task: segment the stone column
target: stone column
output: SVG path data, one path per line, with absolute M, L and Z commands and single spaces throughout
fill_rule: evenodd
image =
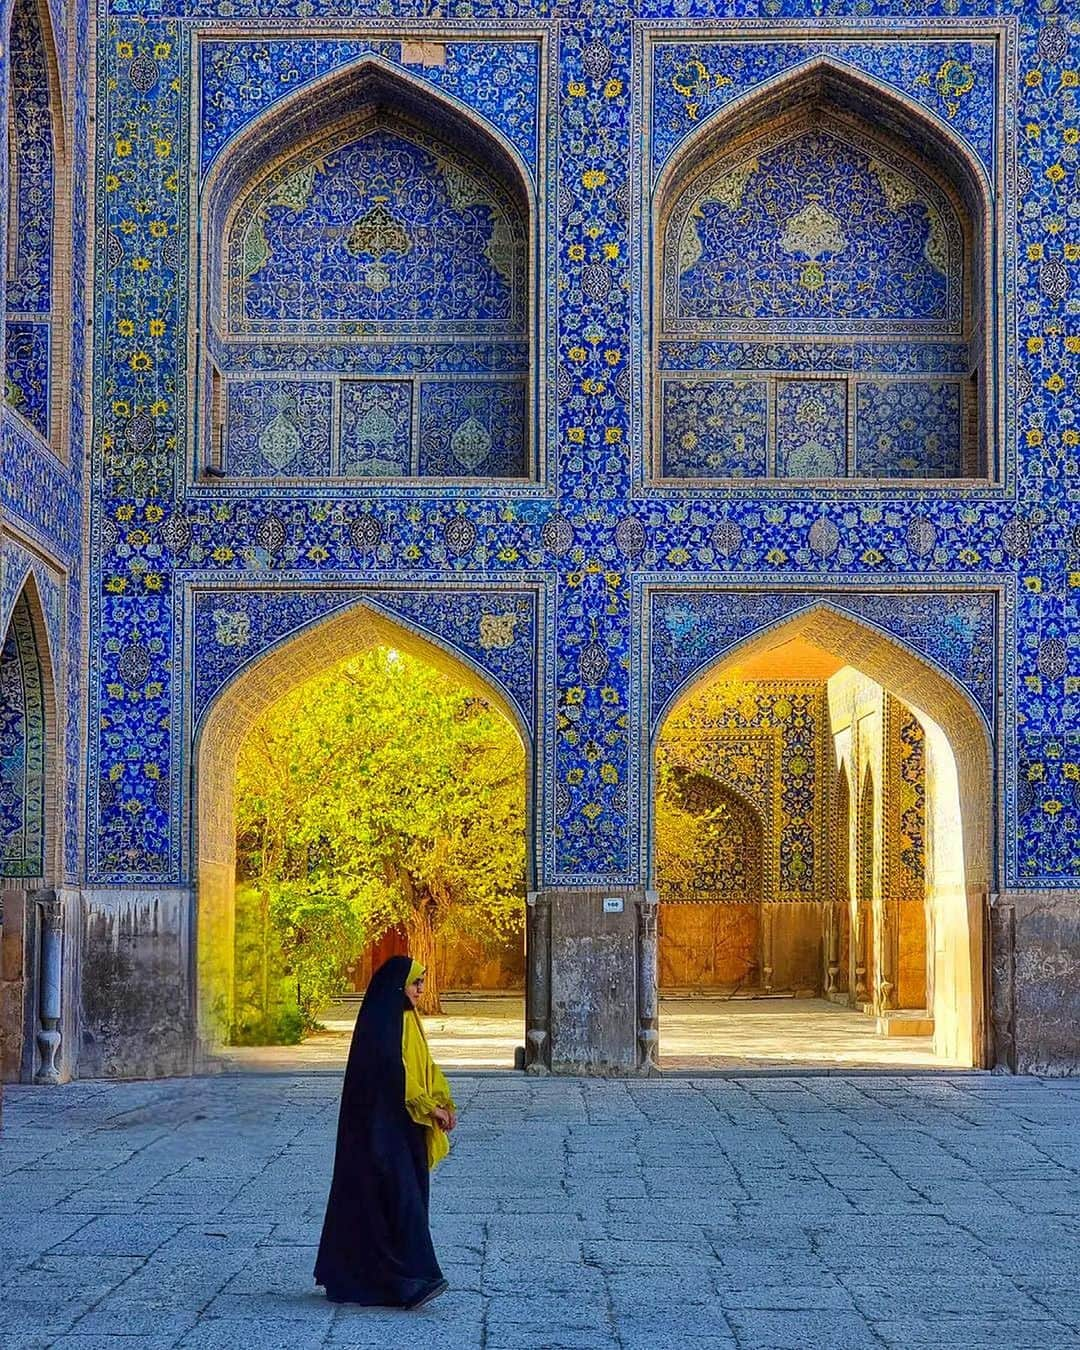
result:
M 775 919 L 775 907 L 769 904 L 763 904 L 761 914 L 761 939 L 762 959 L 761 964 L 763 989 L 767 992 L 772 990 L 775 965 L 774 955 Z
M 842 917 L 837 904 L 828 900 L 824 906 L 824 919 L 825 925 L 824 942 L 826 957 L 825 982 L 825 995 L 830 998 L 838 991 L 839 983 L 841 944 L 840 938 Z
M 657 928 L 659 904 L 657 891 L 646 891 L 644 898 L 638 901 L 638 984 L 637 993 L 638 1015 L 638 1037 L 640 1060 L 639 1068 L 642 1075 L 651 1076 L 660 1073 L 657 1059 L 659 1047 L 658 1014 L 658 945 Z
M 854 906 L 853 954 L 854 974 L 854 986 L 853 995 L 855 1003 L 860 1007 L 867 1002 L 868 994 L 866 979 L 867 973 L 867 937 L 866 906 L 860 902 Z
M 896 946 L 898 935 L 898 917 L 895 911 L 895 902 L 882 900 L 876 926 L 878 942 L 878 957 L 876 964 L 875 1012 L 884 1012 L 894 1007 L 896 984 Z
M 526 925 L 526 1072 L 536 1075 L 544 1075 L 550 1071 L 551 946 L 551 903 L 549 894 L 530 891 L 527 896 Z
M 36 1033 L 41 1062 L 34 1081 L 39 1084 L 58 1084 L 60 1079 L 57 1057 L 60 1047 L 61 988 L 63 936 L 63 910 L 53 891 L 39 893 L 36 906 L 40 933 L 38 975 L 38 1008 L 39 1026 Z

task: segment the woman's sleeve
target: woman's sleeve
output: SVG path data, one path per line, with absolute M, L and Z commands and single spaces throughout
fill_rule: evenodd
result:
M 432 1059 L 431 1070 L 431 1078 L 432 1092 L 437 1102 L 441 1106 L 457 1110 L 456 1105 L 453 1099 L 448 1081 L 439 1066 Z
M 414 1018 L 407 1013 L 404 1019 L 402 1049 L 405 1074 L 405 1103 L 411 1117 L 419 1123 L 430 1124 L 434 1108 L 442 1104 L 437 1095 L 429 1091 L 427 1082 L 426 1061 L 428 1054 L 426 1043 L 415 1024 Z

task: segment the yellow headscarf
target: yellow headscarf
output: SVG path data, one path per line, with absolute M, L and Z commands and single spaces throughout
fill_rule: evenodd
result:
M 404 983 L 406 987 L 425 974 L 426 967 L 415 959 L 413 959 L 408 975 Z

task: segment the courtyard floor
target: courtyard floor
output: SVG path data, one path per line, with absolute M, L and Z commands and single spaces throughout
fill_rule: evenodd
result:
M 453 1153 L 433 1181 L 433 1231 L 453 1291 L 417 1314 L 328 1305 L 310 1280 L 331 1161 L 339 1082 L 330 1074 L 245 1074 L 190 1080 L 7 1088 L 0 1146 L 0 1343 L 4 1350 L 192 1347 L 196 1350 L 380 1346 L 392 1350 L 872 1350 L 950 1347 L 1062 1350 L 1080 1345 L 1080 1083 L 974 1075 L 588 1080 L 478 1074 L 453 1080 L 462 1113 Z
M 666 1070 L 812 1069 L 816 1070 L 881 1069 L 898 1072 L 948 1067 L 934 1057 L 931 1037 L 879 1037 L 873 1019 L 822 999 L 765 998 L 666 998 L 661 1000 L 661 1064 Z M 524 1001 L 516 996 L 446 998 L 442 1015 L 425 1017 L 425 1029 L 435 1057 L 444 1066 L 462 1069 L 511 1069 L 516 1047 L 524 1043 Z M 267 1072 L 339 1071 L 344 1066 L 359 1002 L 352 1000 L 332 1004 L 321 1019 L 325 1028 L 297 1046 L 229 1048 L 225 1060 L 231 1069 Z

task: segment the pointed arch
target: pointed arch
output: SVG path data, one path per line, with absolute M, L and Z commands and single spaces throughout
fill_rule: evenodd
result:
M 688 817 L 714 816 L 716 825 L 722 821 L 725 828 L 707 836 L 696 830 L 690 841 L 691 858 L 679 849 L 679 863 L 691 862 L 694 868 L 693 882 L 689 887 L 665 875 L 664 856 L 657 859 L 655 883 L 663 902 L 750 904 L 762 900 L 766 884 L 764 846 L 765 826 L 760 809 L 745 792 L 710 769 L 700 770 L 673 764 L 669 782 L 670 804 Z M 677 861 L 673 855 L 667 855 L 669 864 Z
M 937 936 L 934 954 L 935 1045 L 942 1056 L 957 1062 L 979 1065 L 987 1063 L 986 959 L 985 934 L 989 896 L 995 885 L 995 763 L 991 738 L 981 709 L 951 675 L 873 626 L 821 601 L 758 630 L 718 655 L 708 667 L 694 672 L 669 698 L 656 725 L 645 761 L 654 766 L 658 739 L 667 720 L 704 685 L 723 677 L 724 672 L 799 636 L 866 676 L 910 707 L 924 727 L 927 751 L 927 782 L 934 785 L 927 808 L 927 890 Z M 859 802 L 851 802 L 860 817 L 864 791 L 873 778 L 859 777 Z M 863 898 L 861 883 L 851 898 L 853 915 Z M 651 816 L 646 834 L 651 850 L 654 827 Z M 654 793 L 643 794 L 650 812 Z M 854 834 L 861 840 L 859 819 Z
M 935 114 L 892 87 L 829 56 L 816 56 L 734 98 L 682 141 L 660 172 L 652 197 L 652 472 L 661 479 L 935 479 L 985 477 L 993 466 L 989 433 L 996 399 L 991 344 L 996 247 L 993 192 L 985 168 L 964 141 Z M 760 375 L 778 363 L 739 355 L 737 367 L 701 374 L 711 363 L 694 358 L 693 347 L 721 341 L 792 348 L 781 375 Z M 863 352 L 856 367 L 829 348 L 862 337 L 878 348 Z M 850 203 L 881 198 L 867 219 L 851 218 Z M 898 364 L 888 353 L 914 345 L 916 361 Z M 818 345 L 813 363 L 798 353 L 808 341 Z M 865 190 L 844 191 L 849 177 Z M 933 336 L 936 350 L 917 344 Z
M 228 477 L 376 480 L 422 478 L 530 478 L 537 455 L 536 400 L 538 215 L 532 178 L 518 151 L 495 126 L 453 97 L 374 54 L 300 88 L 262 113 L 220 150 L 207 173 L 198 205 L 203 265 L 200 464 Z M 265 372 L 254 372 L 245 354 L 253 342 L 276 353 Z M 457 357 L 462 343 L 471 344 L 467 369 Z
M 825 101 L 848 108 L 863 120 L 884 119 L 896 127 L 897 135 L 921 144 L 929 137 L 942 166 L 957 185 L 963 185 L 971 195 L 966 200 L 974 215 L 990 211 L 994 193 L 986 168 L 957 132 L 931 109 L 919 104 L 900 90 L 835 57 L 818 54 L 749 89 L 713 113 L 680 142 L 663 167 L 653 190 L 654 203 L 659 205 L 676 190 L 679 179 L 704 156 L 718 138 L 735 142 L 753 129 L 804 105 Z
M 213 215 L 215 202 L 234 196 L 253 172 L 287 146 L 310 135 L 313 109 L 317 107 L 319 124 L 325 126 L 345 121 L 366 107 L 387 107 L 422 125 L 441 120 L 455 140 L 478 157 L 494 157 L 493 168 L 520 192 L 523 204 L 531 211 L 535 205 L 535 189 L 530 172 L 516 147 L 496 125 L 454 96 L 376 54 L 369 52 L 354 62 L 307 83 L 263 111 L 221 147 L 205 173 L 200 195 Z
M 295 688 L 351 657 L 377 647 L 390 647 L 407 653 L 447 674 L 495 706 L 520 736 L 525 754 L 526 855 L 527 883 L 532 886 L 537 855 L 534 818 L 534 770 L 532 737 L 511 696 L 460 652 L 363 603 L 306 625 L 240 668 L 209 705 L 192 733 L 191 810 L 191 856 L 196 884 L 193 949 L 196 954 L 196 1000 L 198 1033 L 205 1044 L 221 1043 L 231 1023 L 236 841 L 234 796 L 237 758 L 248 731 L 273 704 Z
M 57 757 L 59 744 L 56 688 L 46 618 L 37 582 L 31 569 L 12 608 L 0 652 L 0 877 L 0 884 L 32 880 L 43 884 L 56 878 L 59 855 L 59 818 Z

